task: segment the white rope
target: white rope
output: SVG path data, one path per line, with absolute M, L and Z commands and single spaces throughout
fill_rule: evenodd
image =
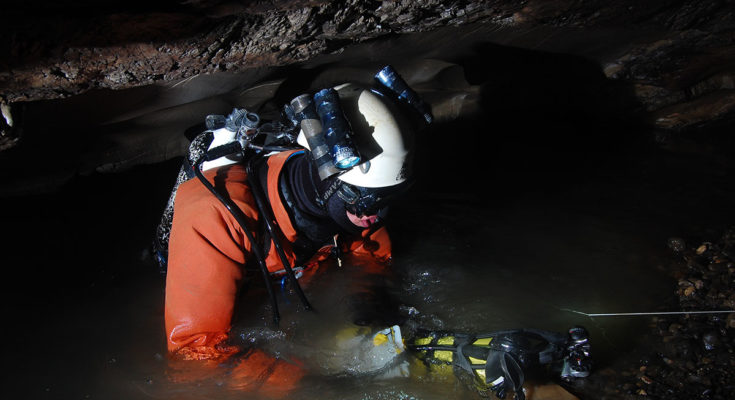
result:
M 729 313 L 735 313 L 735 310 L 720 310 L 698 311 L 686 311 L 664 312 L 640 312 L 618 313 L 586 313 L 579 311 L 563 308 L 562 310 L 571 312 L 583 315 L 589 317 L 598 317 L 621 316 L 639 316 L 662 315 L 673 315 L 696 314 L 706 314 Z

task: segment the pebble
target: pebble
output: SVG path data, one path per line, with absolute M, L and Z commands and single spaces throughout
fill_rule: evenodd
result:
M 717 334 L 713 332 L 709 332 L 702 336 L 702 342 L 704 346 L 705 350 L 709 351 L 713 350 L 719 346 L 720 342 L 719 338 Z
M 706 242 L 702 244 L 696 249 L 696 254 L 699 255 L 701 255 L 708 250 L 711 244 Z
M 694 285 L 692 282 L 686 279 L 681 279 L 678 281 L 678 285 L 682 287 L 690 287 Z
M 684 240 L 680 238 L 669 238 L 667 242 L 668 247 L 672 250 L 676 252 L 680 252 L 684 250 L 686 246 Z
M 727 328 L 735 328 L 735 313 L 730 313 L 728 317 L 727 316 L 726 324 Z

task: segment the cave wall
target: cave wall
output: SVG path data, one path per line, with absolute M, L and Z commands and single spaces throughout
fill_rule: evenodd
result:
M 13 1 L 3 3 L 0 52 L 0 100 L 4 118 L 0 119 L 0 156 L 11 163 L 19 143 L 26 142 L 24 152 L 64 154 L 59 171 L 99 170 L 112 171 L 138 163 L 154 162 L 180 155 L 185 145 L 180 133 L 208 113 L 223 112 L 234 105 L 263 103 L 251 97 L 277 93 L 281 81 L 302 79 L 312 83 L 339 70 L 339 77 L 356 76 L 383 62 L 394 62 L 446 120 L 514 102 L 535 110 L 563 111 L 557 105 L 569 106 L 570 113 L 584 111 L 638 121 L 664 138 L 685 132 L 729 131 L 735 108 L 733 35 L 735 18 L 731 1 L 588 1 L 558 0 L 546 1 L 469 0 L 382 1 L 352 0 L 341 2 L 318 0 L 235 1 L 201 0 L 155 2 L 131 1 Z M 273 91 L 247 91 L 249 85 L 273 84 Z M 65 145 L 43 149 L 51 139 L 65 138 Z M 69 161 L 81 157 L 83 166 Z

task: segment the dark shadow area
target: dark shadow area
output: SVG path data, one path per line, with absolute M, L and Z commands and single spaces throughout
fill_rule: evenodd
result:
M 100 47 L 119 45 L 129 43 L 155 41 L 167 41 L 190 37 L 198 33 L 204 32 L 214 26 L 217 22 L 202 17 L 201 10 L 183 5 L 178 1 L 155 2 L 135 0 L 129 1 L 95 2 L 91 1 L 33 1 L 14 1 L 4 2 L 0 8 L 6 20 L 0 30 L 7 39 L 0 47 L 0 64 L 19 66 L 37 58 L 51 56 L 53 51 L 60 51 L 59 44 L 60 38 L 67 48 Z
M 655 150 L 654 137 L 635 112 L 637 106 L 629 88 L 607 79 L 596 64 L 581 57 L 533 51 L 484 43 L 473 48 L 474 55 L 453 60 L 463 67 L 468 83 L 481 86 L 478 112 L 460 120 L 435 124 L 417 141 L 419 161 L 417 171 L 426 188 L 454 193 L 469 193 L 490 202 L 498 201 L 513 193 L 529 188 L 551 191 L 569 184 L 581 184 L 600 175 L 629 168 L 626 161 Z M 443 182 L 437 189 L 436 181 Z
M 98 377 L 134 359 L 136 364 L 152 358 L 164 348 L 163 313 L 163 293 L 164 277 L 158 274 L 148 252 L 152 236 L 181 162 L 174 160 L 168 163 L 138 167 L 124 173 L 73 178 L 59 189 L 45 194 L 0 199 L 0 217 L 3 229 L 0 263 L 4 268 L 5 289 L 0 296 L 3 314 L 13 333 L 5 335 L 6 343 L 12 350 L 6 354 L 6 361 L 14 366 L 4 378 L 4 394 L 16 398 L 82 398 L 98 391 L 98 387 L 115 384 Z M 126 349 L 131 340 L 138 343 L 135 347 L 151 349 L 137 355 Z M 116 398 L 111 393 L 102 397 Z
M 131 14 L 154 11 L 163 11 L 175 9 L 181 2 L 173 0 L 153 2 L 142 0 L 117 0 L 102 2 L 91 0 L 63 0 L 59 1 L 47 0 L 41 0 L 30 3 L 26 1 L 18 0 L 8 0 L 3 3 L 3 7 L 9 16 L 20 16 L 28 18 L 32 16 L 57 16 L 64 13 L 68 13 L 74 15 L 88 17 L 114 13 L 127 12 Z
M 180 166 L 180 160 L 176 159 L 159 165 L 142 166 L 123 173 L 112 175 L 98 174 L 73 179 L 59 190 L 51 193 L 32 196 L 14 197 L 0 199 L 3 227 L 13 234 L 3 236 L 2 264 L 16 266 L 7 271 L 10 280 L 29 286 L 23 293 L 41 304 L 61 304 L 64 299 L 102 293 L 121 276 L 126 276 L 134 271 L 140 272 L 139 265 L 149 260 L 147 252 L 151 238 Z

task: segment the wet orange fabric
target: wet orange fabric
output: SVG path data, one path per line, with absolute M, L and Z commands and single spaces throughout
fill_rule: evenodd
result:
M 292 242 L 296 240 L 297 234 L 296 229 L 294 228 L 284 204 L 280 201 L 272 201 L 271 206 L 278 225 L 281 231 L 288 241 Z M 283 152 L 268 158 L 268 168 L 267 181 L 270 183 L 277 183 L 281 171 L 288 160 L 295 152 L 292 151 L 288 152 Z M 268 184 L 268 199 L 280 199 L 279 185 L 275 184 Z
M 185 357 L 205 359 L 218 358 L 231 353 L 228 348 L 224 352 L 217 346 L 227 338 L 236 297 L 242 282 L 244 265 L 250 254 L 250 246 L 238 223 L 228 210 L 196 178 L 181 184 L 177 191 L 170 241 L 165 303 L 165 321 L 169 352 L 178 352 Z M 256 230 L 258 215 L 250 189 L 246 184 L 246 172 L 242 166 L 234 165 L 208 171 L 204 175 L 219 190 L 226 190 L 233 202 L 240 208 L 251 223 L 249 229 Z
M 250 394 L 254 394 L 260 399 L 277 399 L 286 398 L 297 386 L 305 374 L 305 370 L 302 363 L 297 360 L 279 358 L 273 357 L 258 349 L 252 349 L 243 354 L 238 354 L 231 367 L 225 372 L 228 378 L 226 384 L 228 388 L 239 391 L 246 391 Z M 223 373 L 222 365 L 219 361 L 209 360 L 201 360 L 194 362 L 173 357 L 169 362 L 166 372 L 167 378 L 172 382 L 182 384 L 197 384 L 209 381 L 222 381 Z
M 292 267 L 296 258 L 292 250 L 290 245 L 296 238 L 297 233 L 292 224 L 283 204 L 280 200 L 279 186 L 277 183 L 281 172 L 286 162 L 296 151 L 282 152 L 268 158 L 267 189 L 267 196 L 269 200 L 274 199 L 270 203 L 275 219 L 274 225 L 278 227 L 277 231 L 280 236 L 280 242 Z M 283 265 L 276 251 L 272 240 L 266 262 L 270 271 L 275 271 L 283 269 Z
M 294 389 L 305 373 L 300 363 L 292 360 L 277 359 L 257 349 L 254 349 L 245 354 L 233 369 L 229 383 L 231 388 L 256 393 L 262 397 L 273 398 L 283 398 Z
M 243 282 L 245 264 L 251 257 L 251 245 L 237 221 L 220 201 L 196 178 L 181 184 L 177 191 L 170 240 L 165 305 L 165 325 L 169 352 L 181 359 L 223 361 L 241 349 L 226 345 L 237 296 Z M 227 193 L 229 197 L 244 213 L 248 222 L 247 228 L 257 237 L 259 220 L 256 204 L 247 181 L 247 174 L 243 165 L 232 165 L 204 172 L 204 176 L 222 193 Z M 281 242 L 293 267 L 294 256 L 290 244 L 296 237 L 296 232 L 281 201 L 277 183 L 278 176 L 291 152 L 284 152 L 270 157 L 267 186 L 277 224 L 285 237 Z M 386 261 L 390 256 L 390 240 L 385 228 L 372 231 L 366 229 L 361 238 L 345 243 L 344 248 L 359 255 L 370 255 Z M 269 271 L 274 272 L 284 269 L 272 243 L 266 261 Z M 327 247 L 316 254 L 308 264 L 325 259 L 329 252 Z

